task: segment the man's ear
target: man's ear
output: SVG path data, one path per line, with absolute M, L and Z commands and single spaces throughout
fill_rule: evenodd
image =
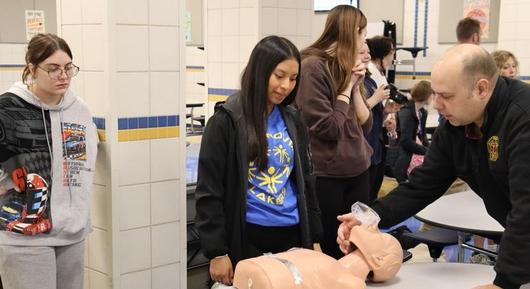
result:
M 477 81 L 476 88 L 478 93 L 478 97 L 482 100 L 484 100 L 488 98 L 490 94 L 491 86 L 491 81 L 487 79 L 483 78 L 482 78 Z

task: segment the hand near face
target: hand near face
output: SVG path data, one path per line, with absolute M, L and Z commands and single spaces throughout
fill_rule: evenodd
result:
M 342 223 L 339 226 L 337 233 L 337 242 L 341 251 L 345 254 L 351 253 L 352 249 L 351 243 L 349 240 L 350 232 L 353 227 L 361 224 L 360 221 L 355 218 L 352 213 L 341 215 L 336 218 Z
M 229 286 L 232 284 L 233 280 L 234 273 L 232 264 L 230 259 L 227 255 L 222 257 L 218 257 L 210 260 L 210 275 L 213 281 L 216 282 L 222 283 Z
M 382 85 L 375 90 L 372 96 L 374 98 L 377 100 L 377 103 L 381 102 L 384 100 L 389 98 L 390 94 L 390 90 L 388 89 L 386 89 L 386 87 Z M 388 101 L 387 104 L 389 103 Z M 386 109 L 386 104 L 385 107 Z

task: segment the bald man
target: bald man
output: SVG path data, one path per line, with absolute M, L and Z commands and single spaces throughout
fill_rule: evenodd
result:
M 474 288 L 496 288 L 513 289 L 530 282 L 530 86 L 520 81 L 499 76 L 493 59 L 488 52 L 478 46 L 470 44 L 462 44 L 449 49 L 436 63 L 432 72 L 432 87 L 435 93 L 434 106 L 447 120 L 436 131 L 423 165 L 415 169 L 409 177 L 409 182 L 401 184 L 385 197 L 375 202 L 372 207 L 381 217 L 380 227 L 387 228 L 412 216 L 443 195 L 457 177 L 463 179 L 483 200 L 489 214 L 505 227 L 505 231 L 501 240 L 499 254 L 495 267 L 496 277 L 491 284 Z M 358 223 L 351 214 L 338 216 L 342 223 L 339 228 L 337 241 L 343 252 L 347 252 L 349 247 L 347 236 L 350 228 Z

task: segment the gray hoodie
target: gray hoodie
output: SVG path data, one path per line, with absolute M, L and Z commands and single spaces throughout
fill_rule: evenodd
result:
M 98 140 L 96 129 L 86 104 L 70 90 L 66 92 L 61 103 L 55 106 L 46 105 L 30 92 L 23 83 L 17 82 L 7 92 L 0 96 L 0 245 L 49 246 L 59 246 L 71 244 L 83 240 L 91 229 L 89 217 L 89 193 L 91 188 L 95 166 Z

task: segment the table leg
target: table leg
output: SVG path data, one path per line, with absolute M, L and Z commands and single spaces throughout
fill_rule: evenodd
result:
M 463 232 L 458 232 L 458 253 L 457 260 L 459 263 L 463 263 L 464 261 L 464 249 L 463 245 L 465 241 L 465 233 Z

